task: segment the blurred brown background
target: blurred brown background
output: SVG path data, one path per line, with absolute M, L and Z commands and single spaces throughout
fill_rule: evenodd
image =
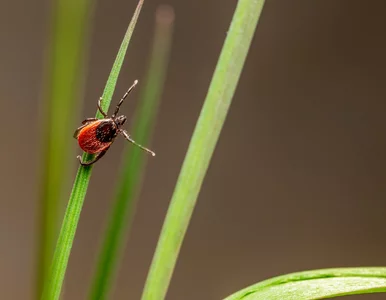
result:
M 276 275 L 309 269 L 346 266 L 386 266 L 385 180 L 386 46 L 386 1 L 328 0 L 267 0 L 234 100 L 209 170 L 166 299 L 220 299 L 248 285 Z M 149 162 L 133 228 L 111 299 L 139 299 L 156 242 L 175 183 L 184 156 L 236 4 L 237 0 L 172 0 L 166 1 L 146 0 L 116 92 L 118 98 L 133 80 L 144 75 L 153 29 L 155 8 L 163 2 L 173 5 L 176 15 L 175 33 L 169 71 L 152 147 L 158 156 Z M 49 23 L 50 1 L 1 1 L 0 26 L 0 97 L 2 112 L 0 131 L 2 138 L 1 157 L 0 246 L 0 299 L 32 299 L 34 279 L 40 152 L 40 101 L 46 39 Z M 96 166 L 82 214 L 66 278 L 65 299 L 85 299 L 116 176 L 123 144 L 122 138 Z M 98 0 L 94 12 L 85 91 L 85 102 L 74 130 L 83 117 L 94 116 L 96 101 L 102 91 L 118 47 L 136 4 L 130 0 Z M 135 95 L 124 109 L 130 117 L 136 102 Z M 386 295 L 365 295 L 354 299 L 386 299 Z M 76 165 L 77 141 L 73 140 L 73 175 Z

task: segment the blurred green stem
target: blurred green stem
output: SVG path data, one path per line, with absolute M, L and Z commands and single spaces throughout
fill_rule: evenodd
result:
M 91 175 L 92 166 L 88 167 L 84 167 L 80 166 L 77 173 L 66 211 L 53 257 L 52 266 L 45 282 L 42 300 L 55 300 L 59 299 L 64 278 L 73 242 L 81 211 L 86 194 L 88 185 Z M 140 0 L 133 17 L 127 30 L 110 74 L 105 88 L 103 94 L 103 98 L 102 107 L 104 111 L 108 111 L 111 100 L 122 64 L 136 23 L 144 0 Z M 84 154 L 82 160 L 88 160 L 93 156 Z M 97 119 L 101 117 L 99 110 L 96 115 Z
M 43 171 L 41 181 L 41 199 L 39 220 L 40 224 L 37 264 L 36 285 L 36 299 L 40 298 L 46 276 L 50 266 L 55 240 L 57 236 L 59 223 L 59 210 L 62 198 L 63 189 L 69 174 L 68 161 L 71 154 L 70 142 L 72 141 L 73 108 L 79 97 L 79 90 L 84 72 L 82 61 L 87 38 L 87 30 L 91 5 L 91 0 L 58 0 L 53 4 L 52 27 L 49 52 L 48 67 L 45 83 L 43 123 Z
M 200 115 L 181 170 L 161 233 L 142 296 L 142 300 L 161 300 L 165 298 L 178 255 L 203 181 L 223 125 L 247 55 L 264 2 L 263 0 L 239 0 L 213 77 Z
M 117 192 L 115 202 L 109 220 L 105 237 L 98 260 L 96 272 L 91 288 L 89 299 L 94 300 L 108 299 L 108 295 L 111 288 L 116 270 L 117 263 L 121 256 L 121 250 L 124 246 L 125 236 L 127 236 L 135 208 L 135 198 L 140 189 L 142 173 L 145 163 L 145 158 L 147 154 L 137 147 L 128 144 L 124 152 L 123 167 L 117 188 Z M 140 97 L 139 105 L 134 118 L 132 133 L 133 138 L 142 145 L 148 145 L 153 127 L 155 122 L 157 109 L 161 95 L 165 77 L 170 49 L 173 20 L 173 13 L 172 8 L 165 6 L 161 6 L 157 11 L 155 32 L 153 46 L 146 78 L 145 85 Z

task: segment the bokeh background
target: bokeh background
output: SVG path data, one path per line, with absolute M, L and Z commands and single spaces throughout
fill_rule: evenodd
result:
M 267 0 L 237 91 L 200 195 L 166 299 L 220 299 L 248 285 L 276 275 L 310 269 L 347 266 L 386 266 L 385 184 L 386 42 L 385 1 L 334 0 Z M 133 227 L 111 299 L 139 299 L 158 236 L 181 165 L 237 1 L 233 0 L 146 0 L 118 84 L 115 98 L 121 96 L 132 81 L 144 75 L 153 32 L 154 13 L 158 5 L 165 3 L 174 6 L 176 15 L 173 45 L 168 75 L 152 144 L 158 156 L 149 161 Z M 0 222 L 0 299 L 32 299 L 36 256 L 39 178 L 41 159 L 41 98 L 51 1 L 1 1 L 0 18 L 0 99 L 2 111 L 1 125 Z M 110 205 L 124 140 L 120 138 L 95 168 L 82 214 L 66 277 L 65 299 L 80 300 L 86 297 L 97 251 Z M 136 4 L 133 0 L 98 0 L 95 4 L 91 26 L 84 91 L 84 103 L 80 103 L 74 128 L 86 117 L 94 116 L 96 101 L 102 91 L 119 45 Z M 129 117 L 135 109 L 137 90 L 124 109 Z M 78 163 L 75 157 L 80 152 L 72 138 L 73 147 L 72 179 Z M 356 299 L 386 299 L 384 295 L 352 296 Z M 71 186 L 70 181 L 65 191 L 68 196 Z

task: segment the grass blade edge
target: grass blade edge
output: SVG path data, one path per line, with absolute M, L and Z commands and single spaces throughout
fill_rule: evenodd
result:
M 63 221 L 56 247 L 54 253 L 51 269 L 47 278 L 41 300 L 55 300 L 59 299 L 69 257 L 81 211 L 86 194 L 89 181 L 91 176 L 92 166 L 86 167 L 80 166 L 78 170 Z M 127 30 L 124 38 L 106 84 L 103 95 L 103 101 L 102 106 L 105 111 L 108 110 L 122 64 L 128 46 L 144 1 L 140 0 L 137 6 L 136 10 Z M 83 159 L 90 159 L 90 155 L 83 154 Z M 100 112 L 97 112 L 96 117 L 101 118 Z
M 228 34 L 226 39 L 199 118 L 188 149 L 172 198 L 151 265 L 142 295 L 142 300 L 157 300 L 165 298 L 167 291 L 182 243 L 203 181 L 229 108 L 239 78 L 264 4 L 264 0 L 240 0 L 237 5 Z

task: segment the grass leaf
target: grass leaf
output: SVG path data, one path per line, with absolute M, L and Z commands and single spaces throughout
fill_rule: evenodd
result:
M 127 235 L 135 207 L 134 200 L 139 191 L 141 184 L 141 176 L 145 163 L 145 159 L 147 154 L 137 147 L 128 144 L 124 152 L 123 167 L 117 188 L 116 198 L 107 227 L 106 234 L 98 260 L 96 272 L 92 285 L 89 299 L 93 299 L 97 300 L 108 299 L 108 294 L 111 289 L 117 263 L 120 257 L 120 251 L 124 245 L 125 237 Z M 155 32 L 153 46 L 148 69 L 144 88 L 140 95 L 140 99 L 133 123 L 132 134 L 134 139 L 139 143 L 146 146 L 149 144 L 151 132 L 155 122 L 155 117 L 162 90 L 166 72 L 170 50 L 173 20 L 173 12 L 171 8 L 167 6 L 161 6 L 157 11 Z
M 175 188 L 150 269 L 142 296 L 142 300 L 155 300 L 164 299 L 166 294 L 177 259 L 183 239 L 185 234 L 203 181 L 218 139 L 234 94 L 254 33 L 264 2 L 263 0 L 239 0 L 232 21 L 228 34 L 226 39 L 199 118 Z
M 256 284 L 242 290 L 224 299 L 226 300 L 256 300 L 260 299 L 281 300 L 301 300 L 322 299 L 340 296 L 371 293 L 386 292 L 386 268 L 382 267 L 370 267 L 366 268 L 340 268 L 308 271 L 289 274 L 276 277 Z
M 37 253 L 36 282 L 36 294 L 35 299 L 39 299 L 42 293 L 43 285 L 51 264 L 51 259 L 59 227 L 59 210 L 63 199 L 62 194 L 67 181 L 69 170 L 68 163 L 72 153 L 69 141 L 72 141 L 72 122 L 74 117 L 73 108 L 80 95 L 79 91 L 84 73 L 84 68 L 82 61 L 87 42 L 87 32 L 91 7 L 91 0 L 57 0 L 54 4 L 51 23 L 53 28 L 50 34 L 50 41 L 44 90 L 44 108 L 42 121 L 43 141 L 42 151 L 43 155 L 43 168 L 40 191 L 39 240 Z
M 76 230 L 91 174 L 92 166 L 86 167 L 80 166 L 77 173 L 64 218 L 55 250 L 51 269 L 44 288 L 42 299 L 47 300 L 55 300 L 59 299 L 63 281 Z M 102 108 L 107 111 L 110 104 L 120 70 L 123 63 L 124 57 L 134 29 L 137 20 L 144 0 L 140 0 L 122 43 L 110 74 L 105 88 L 103 94 Z M 83 159 L 90 159 L 90 155 L 83 154 Z M 97 112 L 96 116 L 100 119 L 101 113 Z

